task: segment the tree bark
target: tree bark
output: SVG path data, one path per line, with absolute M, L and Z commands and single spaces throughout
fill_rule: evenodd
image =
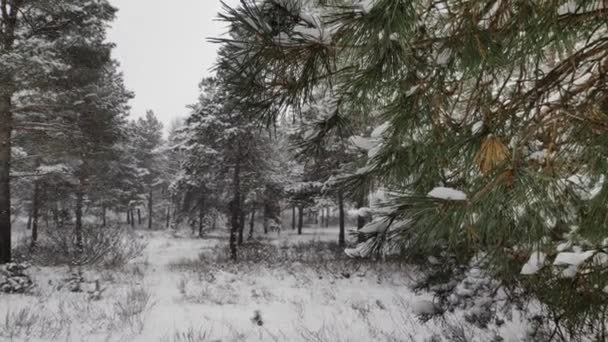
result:
M 141 209 L 142 208 L 137 208 L 138 224 L 139 225 L 141 225 L 142 224 Z
M 148 229 L 150 230 L 152 229 L 153 219 L 153 190 L 150 190 L 148 202 Z
M 255 206 L 252 210 L 250 221 L 250 227 L 248 239 L 250 240 L 253 239 L 254 227 L 254 223 L 256 211 Z
M 241 216 L 240 210 L 241 212 L 240 204 L 241 206 L 240 179 L 240 159 L 238 156 L 236 160 L 233 177 L 234 194 L 231 203 L 231 219 L 230 244 L 230 251 L 231 259 L 235 261 L 237 260 L 237 236 L 240 225 L 239 220 Z
M 12 128 L 12 123 L 11 102 L 12 92 L 0 89 L 0 182 L 0 264 L 11 262 L 11 210 L 10 187 L 11 142 Z M 0 83 L 0 87 L 4 86 Z
M 357 231 L 359 231 L 365 226 L 366 222 L 366 218 L 358 214 L 357 219 Z M 366 199 L 364 194 L 363 194 L 359 196 L 357 204 L 357 208 L 360 209 L 366 206 Z M 358 236 L 358 242 L 364 242 L 364 238 L 360 233 Z
M 292 230 L 295 230 L 296 228 L 296 208 L 295 203 L 292 207 Z
M 304 209 L 302 205 L 300 205 L 299 208 L 298 228 L 298 235 L 302 235 L 303 223 Z
M 32 224 L 32 220 L 33 210 L 31 207 L 30 210 L 28 214 L 27 230 L 31 230 Z
M 77 252 L 80 254 L 82 253 L 84 248 L 83 243 L 82 223 L 83 211 L 84 194 L 85 182 L 85 176 L 84 167 L 81 167 L 81 169 L 79 172 L 79 181 L 76 193 L 76 208 L 75 213 L 76 217 L 75 232 Z
M 344 206 L 344 202 L 343 193 L 340 191 L 338 194 L 339 216 L 339 246 L 344 248 L 345 244 L 345 221 Z
M 40 181 L 36 180 L 34 183 L 34 189 L 32 209 L 32 224 L 31 247 L 35 248 L 37 243 L 38 237 L 39 217 L 40 195 Z
M 168 229 L 170 226 L 170 206 L 168 206 L 166 210 L 166 228 Z
M 130 214 L 130 219 L 131 227 L 134 228 L 135 226 L 135 220 L 133 207 L 132 209 L 131 207 L 129 212 Z
M 268 206 L 266 200 L 264 201 L 263 214 L 263 224 L 264 234 L 268 234 L 269 226 L 269 213 Z
M 325 211 L 324 207 L 321 207 L 320 210 L 320 227 L 324 227 L 325 217 Z
M 103 205 L 102 206 L 102 227 L 106 227 L 107 223 L 106 212 L 106 208 L 105 204 Z
M 241 214 L 239 223 L 240 227 L 239 226 L 238 244 L 239 246 L 243 244 L 244 236 L 244 228 L 245 224 L 246 214 L 244 210 L 241 210 Z
M 45 213 L 44 217 L 45 221 L 45 226 L 48 230 L 49 226 L 49 218 L 50 216 L 48 210 Z
M 11 142 L 13 126 L 12 97 L 15 92 L 14 81 L 13 76 L 8 72 L 3 70 L 0 75 L 0 264 L 11 262 L 11 204 L 10 181 L 11 153 Z M 21 2 L 12 2 L 9 10 L 5 1 L 2 1 L 2 13 L 3 31 L 1 45 L 1 49 L 7 53 L 12 51 L 15 39 L 15 30 L 17 26 L 17 14 L 19 13 Z
M 203 237 L 204 223 L 204 218 L 205 214 L 204 210 L 205 202 L 204 197 L 201 197 L 201 199 L 199 205 L 199 231 L 198 233 L 199 237 Z

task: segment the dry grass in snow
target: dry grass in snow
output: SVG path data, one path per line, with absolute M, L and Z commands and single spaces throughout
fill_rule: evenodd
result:
M 0 341 L 156 341 L 178 342 L 223 341 L 307 341 L 323 342 L 364 341 L 490 341 L 500 334 L 507 341 L 519 341 L 525 333 L 516 316 L 514 322 L 506 322 L 499 331 L 481 330 L 465 322 L 461 314 L 455 313 L 423 323 L 414 313 L 413 306 L 422 300 L 432 301 L 429 293 L 415 293 L 411 289 L 417 274 L 411 267 L 395 262 L 362 262 L 349 259 L 332 243 L 338 238 L 334 229 L 309 230 L 307 235 L 294 237 L 288 232 L 249 242 L 240 250 L 240 263 L 229 262 L 225 248 L 226 240 L 221 234 L 203 239 L 193 239 L 185 235 L 168 232 L 145 232 L 147 244 L 144 254 L 119 269 L 84 268 L 81 276 L 89 282 L 97 281 L 103 290 L 99 300 L 92 299 L 86 292 L 74 293 L 65 287 L 65 279 L 70 273 L 67 267 L 33 267 L 30 271 L 37 285 L 34 293 L 26 295 L 0 295 Z

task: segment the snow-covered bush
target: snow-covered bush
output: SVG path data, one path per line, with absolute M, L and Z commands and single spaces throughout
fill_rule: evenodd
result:
M 79 248 L 71 227 L 59 227 L 50 229 L 37 245 L 35 249 L 24 252 L 26 258 L 31 258 L 34 263 L 48 266 L 61 265 L 79 266 L 88 265 L 94 265 L 106 268 L 120 268 L 141 254 L 146 246 L 146 241 L 142 236 L 119 226 L 100 227 L 96 226 L 85 226 L 82 231 L 83 239 L 83 249 Z
M 466 265 L 458 263 L 454 257 L 444 256 L 442 257 L 429 257 L 424 265 L 425 275 L 413 288 L 417 290 L 427 290 L 434 294 L 437 308 L 434 313 L 439 314 L 450 312 L 461 312 L 467 322 L 481 329 L 486 329 L 491 326 L 501 326 L 504 322 L 512 319 L 512 311 L 517 301 L 509 297 L 509 291 L 501 282 L 494 279 L 484 267 L 488 266 L 481 257 L 475 257 Z

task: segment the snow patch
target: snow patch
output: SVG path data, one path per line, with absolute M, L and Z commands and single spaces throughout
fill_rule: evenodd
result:
M 477 134 L 481 132 L 484 125 L 483 121 L 477 121 L 479 122 L 475 122 L 472 127 L 471 130 L 473 134 Z
M 351 142 L 355 147 L 365 151 L 369 151 L 375 147 L 376 147 L 378 143 L 372 139 L 360 136 L 352 136 L 350 139 Z
M 362 0 L 359 2 L 359 6 L 364 14 L 369 14 L 375 5 L 375 0 Z
M 446 200 L 461 201 L 467 200 L 467 195 L 463 192 L 452 188 L 444 187 L 437 187 L 430 191 L 427 196 L 429 197 Z
M 558 254 L 554 261 L 554 265 L 559 265 L 563 266 L 567 265 L 578 266 L 584 262 L 596 253 L 593 249 L 585 252 L 563 252 Z
M 531 275 L 535 274 L 543 268 L 546 258 L 546 254 L 541 252 L 535 252 L 531 254 L 531 255 L 527 263 L 523 265 L 520 274 L 525 275 Z
M 361 207 L 363 208 L 353 209 L 352 209 L 348 211 L 348 215 L 353 218 L 362 217 L 368 217 L 370 216 L 372 212 L 370 208 L 366 207 Z
M 388 227 L 388 220 L 384 218 L 380 219 L 377 219 L 369 223 L 362 228 L 359 232 L 367 234 L 380 233 L 385 231 Z
M 559 252 L 564 252 L 566 250 L 570 249 L 572 247 L 572 243 L 570 242 L 565 242 L 557 245 L 556 250 Z
M 390 122 L 387 121 L 382 124 L 374 129 L 371 134 L 371 137 L 374 138 L 381 138 L 384 134 L 390 127 L 391 126 Z

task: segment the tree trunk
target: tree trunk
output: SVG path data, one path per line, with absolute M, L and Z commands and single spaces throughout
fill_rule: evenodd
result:
M 324 227 L 325 213 L 324 207 L 321 207 L 320 210 L 320 227 Z
M 292 207 L 292 230 L 295 230 L 296 228 L 296 207 L 294 204 Z
M 0 264 L 11 262 L 11 204 L 10 181 L 11 151 L 11 141 L 13 126 L 12 97 L 16 90 L 14 84 L 14 80 L 10 72 L 3 70 L 0 74 Z M 15 38 L 15 30 L 18 26 L 17 17 L 20 10 L 21 2 L 13 1 L 10 5 L 10 10 L 7 10 L 6 1 L 2 1 L 3 8 L 2 13 L 3 30 L 0 49 L 4 52 L 10 53 L 13 49 Z
M 244 228 L 245 224 L 246 214 L 244 210 L 242 210 L 241 213 L 239 224 L 240 225 L 239 230 L 238 241 L 238 245 L 242 245 L 243 244 L 244 236 Z
M 241 206 L 240 181 L 240 158 L 237 157 L 235 165 L 233 179 L 234 193 L 233 198 L 231 202 L 231 219 L 230 242 L 230 249 L 231 259 L 235 261 L 237 260 L 237 236 L 240 225 L 239 220 L 241 216 L 241 212 L 240 204 Z
M 134 211 L 132 207 L 129 212 L 130 212 L 130 219 L 131 227 L 134 228 L 135 226 L 135 222 Z
M 34 183 L 34 191 L 32 209 L 32 224 L 31 247 L 35 249 L 38 238 L 39 217 L 40 195 L 40 181 L 36 180 Z
M 75 232 L 77 253 L 80 254 L 83 252 L 83 240 L 82 225 L 83 207 L 84 197 L 85 177 L 86 176 L 82 166 L 79 172 L 79 182 L 76 194 L 76 208 L 75 213 L 76 217 Z
M 268 234 L 269 226 L 269 212 L 267 202 L 266 204 L 266 200 L 264 203 L 263 214 L 263 224 L 264 234 Z
M 129 226 L 131 224 L 130 215 L 130 209 L 127 209 L 126 216 L 127 220 L 126 221 Z
M 250 240 L 253 239 L 254 227 L 254 223 L 256 211 L 255 206 L 252 210 L 250 221 L 250 227 L 248 239 Z
M 107 223 L 106 212 L 106 208 L 105 204 L 103 205 L 102 206 L 102 227 L 106 227 Z
M 27 230 L 31 230 L 32 224 L 32 219 L 33 211 L 30 207 L 30 210 L 28 214 Z
M 298 228 L 298 235 L 300 235 L 302 234 L 303 222 L 304 210 L 303 206 L 300 205 L 299 207 L 299 211 Z
M 179 223 L 177 221 L 179 209 L 179 203 L 177 203 L 173 208 L 172 216 L 173 218 L 174 224 L 175 224 Z
M 154 191 L 150 190 L 148 202 L 148 229 L 150 230 L 152 229 L 153 219 L 153 192 Z
M 331 213 L 331 209 L 332 208 L 328 207 L 326 209 L 326 218 L 325 227 L 328 228 L 330 224 Z
M 344 206 L 344 202 L 343 193 L 340 191 L 338 194 L 339 216 L 339 246 L 344 248 L 345 244 L 345 227 Z
M 12 95 L 12 91 L 3 88 L 3 84 L 0 82 L 0 176 L 0 264 L 11 262 L 11 210 L 10 187 L 11 142 L 12 126 L 11 99 Z M 1 82 L 5 80 L 0 79 Z
M 166 210 L 166 228 L 168 229 L 170 226 L 170 205 L 169 205 Z
M 204 197 L 201 197 L 201 199 L 199 205 L 199 230 L 198 234 L 201 238 L 203 237 L 204 223 L 204 205 L 205 207 Z
M 138 207 L 137 210 L 138 221 L 138 225 L 141 225 L 142 223 L 141 210 L 142 209 Z
M 365 226 L 366 222 L 366 218 L 360 215 L 360 211 L 357 217 L 357 231 L 359 231 Z M 363 194 L 359 196 L 357 204 L 357 208 L 360 209 L 366 206 L 366 199 L 364 194 Z M 358 242 L 364 242 L 364 240 L 363 235 L 359 234 L 358 237 Z

